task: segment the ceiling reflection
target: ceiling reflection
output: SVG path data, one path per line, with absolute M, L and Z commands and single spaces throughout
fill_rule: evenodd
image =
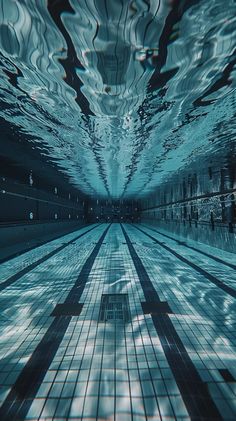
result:
M 106 198 L 141 198 L 153 192 L 157 187 L 188 167 L 203 165 L 210 157 L 221 164 L 230 154 L 234 147 L 235 125 L 235 75 L 236 5 L 234 0 L 226 0 L 223 6 L 221 0 L 202 1 L 140 0 L 129 1 L 103 0 L 84 1 L 70 0 L 31 1 L 0 0 L 0 116 L 18 128 L 19 133 L 29 134 L 33 147 L 37 148 L 69 176 L 73 185 L 89 195 Z

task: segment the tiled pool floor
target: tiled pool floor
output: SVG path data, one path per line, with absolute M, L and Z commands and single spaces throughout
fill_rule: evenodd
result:
M 78 231 L 53 241 L 2 264 L 0 268 L 0 303 L 1 307 L 0 322 L 1 326 L 0 353 L 1 420 L 100 420 L 118 421 L 171 420 L 236 420 L 236 346 L 235 311 L 236 277 L 230 253 L 222 252 L 218 255 L 208 246 L 207 251 L 196 243 L 190 248 L 143 225 L 101 224 L 82 228 Z M 105 299 L 107 316 L 99 317 L 102 297 L 112 294 L 112 299 Z M 56 305 L 66 304 L 66 314 L 51 315 Z M 78 316 L 72 315 L 78 302 L 84 305 Z M 129 317 L 120 317 L 128 307 Z M 193 249 L 199 247 L 201 253 Z

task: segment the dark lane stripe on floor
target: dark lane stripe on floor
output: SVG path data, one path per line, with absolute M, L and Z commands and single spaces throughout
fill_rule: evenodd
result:
M 82 237 L 89 232 L 98 227 L 98 225 L 95 225 L 97 226 L 91 228 L 83 233 L 74 238 L 68 242 L 57 248 L 51 252 L 47 254 L 35 262 L 31 264 L 17 273 L 10 277 L 5 281 L 1 283 L 0 284 L 0 292 L 4 290 L 6 288 L 10 286 L 18 280 L 23 276 L 35 268 L 39 265 L 47 260 L 68 246 L 75 241 Z
M 197 252 L 216 261 L 217 262 L 225 265 L 235 270 L 236 270 L 236 265 L 233 264 L 225 261 L 220 258 L 207 253 L 203 251 L 192 246 L 186 244 L 181 241 L 176 239 L 153 228 L 151 228 L 148 226 L 145 225 L 143 226 L 151 231 L 156 232 L 156 233 L 174 241 L 178 244 L 183 246 L 187 248 Z
M 35 349 L 32 355 L 21 372 L 5 401 L 0 409 L 0 420 L 3 421 L 24 420 L 46 373 L 50 366 L 63 338 L 71 320 L 71 316 L 60 316 L 55 318 L 42 339 Z M 110 226 L 110 224 L 103 233 L 95 247 L 83 266 L 77 279 L 73 287 L 67 297 L 64 303 L 66 304 L 78 302 L 82 294 L 92 268 L 94 262 Z
M 140 228 L 139 229 L 136 225 L 134 228 L 135 228 L 144 234 L 155 242 L 163 248 L 172 254 L 180 260 L 202 275 L 212 283 L 234 298 L 236 298 L 236 290 L 233 288 L 225 284 L 214 276 L 209 273 L 203 269 L 187 259 L 179 254 L 169 247 L 165 245 L 154 237 L 149 234 Z
M 223 420 L 208 390 L 207 384 L 203 382 L 176 331 L 168 314 L 163 313 L 156 315 L 151 315 L 155 327 L 166 357 L 185 404 L 191 420 L 198 421 L 200 420 L 215 421 Z M 134 248 L 123 226 L 121 226 L 126 240 L 129 251 L 142 287 L 146 301 L 151 302 L 156 301 L 161 302 L 160 298 L 156 291 L 142 262 Z

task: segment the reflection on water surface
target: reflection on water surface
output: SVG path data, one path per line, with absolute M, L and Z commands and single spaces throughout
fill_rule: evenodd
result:
M 232 140 L 235 134 L 235 67 L 236 5 L 233 0 L 195 1 L 144 1 L 140 0 L 125 2 L 99 0 L 80 2 L 75 0 L 38 2 L 1 0 L 0 27 L 0 71 L 1 107 L 0 116 L 18 128 L 19 133 L 31 135 L 32 146 L 37 147 L 69 176 L 74 185 L 89 194 L 115 198 L 141 197 L 149 193 L 174 174 L 189 166 L 204 166 L 210 155 L 215 164 L 224 162 L 233 151 Z

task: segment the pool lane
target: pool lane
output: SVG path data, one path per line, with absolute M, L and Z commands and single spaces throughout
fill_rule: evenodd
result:
M 194 247 L 187 243 L 187 238 L 184 242 L 183 238 L 182 240 L 175 238 L 169 234 L 167 234 L 157 230 L 150 226 L 142 224 L 141 226 L 145 229 L 145 227 L 148 231 L 152 231 L 153 233 L 157 233 L 159 236 L 164 237 L 170 240 L 178 245 L 178 246 L 182 246 L 187 249 L 194 251 L 195 253 L 203 255 L 203 256 L 213 260 L 218 263 L 222 264 L 234 270 L 236 270 L 236 264 L 233 263 L 226 260 L 226 256 L 224 261 L 224 259 L 217 256 L 209 253 L 205 250 L 200 249 L 199 244 L 198 247 Z M 227 253 L 227 258 L 230 253 L 228 252 L 224 252 Z M 231 258 L 235 257 L 232 253 Z M 203 247 L 205 245 L 201 244 L 202 248 Z M 224 253 L 223 249 L 222 251 L 222 255 Z M 210 248 L 210 245 L 206 247 Z
M 2 421 L 24 420 L 46 373 L 59 347 L 71 320 L 72 315 L 68 314 L 64 315 L 56 316 L 45 334 L 21 372 L 15 383 L 0 409 L 0 417 Z M 84 264 L 74 285 L 63 303 L 69 307 L 78 303 L 82 294 L 94 262 L 98 254 L 99 250 L 110 227 L 110 224 L 104 231 L 96 245 Z
M 210 394 L 206 383 L 201 378 L 181 340 L 169 316 L 167 306 L 163 306 L 159 296 L 151 281 L 151 280 L 124 227 L 121 227 L 126 240 L 131 257 L 140 280 L 141 285 L 145 296 L 146 302 L 151 304 L 155 303 L 156 313 L 151 313 L 152 320 L 162 345 L 164 352 L 182 396 L 190 417 L 193 420 L 202 419 L 215 420 L 221 420 L 223 419 Z
M 218 277 L 214 276 L 210 271 L 210 267 L 208 271 L 204 269 L 198 265 L 196 265 L 193 261 L 188 258 L 184 257 L 183 255 L 178 252 L 177 252 L 170 247 L 158 240 L 152 235 L 150 235 L 147 231 L 135 226 L 136 229 L 141 232 L 145 235 L 152 240 L 162 248 L 166 250 L 166 251 L 170 253 L 182 262 L 186 264 L 196 271 L 202 275 L 209 281 L 219 288 L 221 289 L 232 297 L 236 299 L 236 285 L 235 283 L 235 287 L 233 287 L 225 282 L 221 281 Z
M 94 229 L 98 227 L 98 225 L 97 225 L 87 229 L 78 235 L 74 236 L 71 240 L 57 247 L 52 251 L 48 253 L 32 263 L 27 265 L 27 266 L 6 279 L 0 283 L 0 292 L 4 290 L 6 288 L 10 286 L 32 270 L 52 257 L 70 245 L 75 241 L 82 237 Z M 21 262 L 24 262 L 24 258 L 25 257 L 21 256 Z M 44 248 L 48 249 L 50 245 L 48 245 Z M 14 265 L 14 262 L 12 262 L 12 265 Z
M 1 364 L 0 383 L 8 389 L 0 414 L 2 421 L 37 420 L 100 420 L 151 421 L 180 421 L 204 419 L 208 421 L 236 419 L 234 383 L 229 383 L 220 375 L 220 370 L 234 378 L 233 361 L 235 354 L 234 299 L 207 280 L 199 273 L 162 248 L 132 225 L 123 224 L 126 237 L 119 224 L 112 224 L 104 239 L 100 239 L 108 225 L 100 226 L 31 271 L 2 292 L 1 307 L 8 306 L 12 320 L 7 320 L 0 343 Z M 101 322 L 99 318 L 102 294 L 126 294 L 130 309 L 130 320 L 123 324 L 118 320 Z M 83 303 L 82 311 L 77 305 Z M 58 308 L 58 303 L 67 305 Z M 6 383 L 3 377 L 7 371 Z

